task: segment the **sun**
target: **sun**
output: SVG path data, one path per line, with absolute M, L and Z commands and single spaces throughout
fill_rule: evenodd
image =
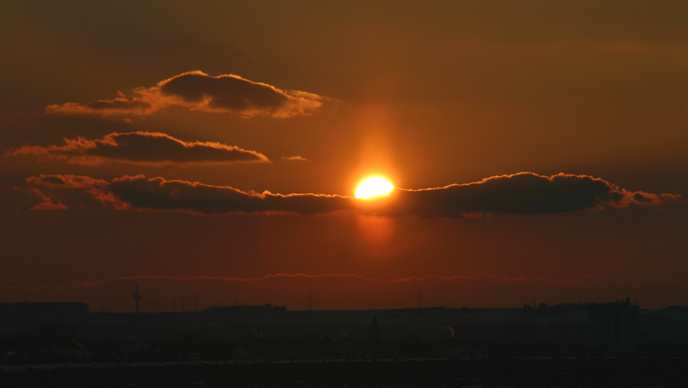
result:
M 392 184 L 388 181 L 382 178 L 378 177 L 373 177 L 365 180 L 359 184 L 356 190 L 355 195 L 356 198 L 369 198 L 374 197 L 380 195 L 384 195 L 388 194 L 394 188 Z

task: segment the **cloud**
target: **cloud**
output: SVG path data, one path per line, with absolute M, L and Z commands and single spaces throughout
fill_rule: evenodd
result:
M 281 159 L 285 161 L 303 161 L 307 162 L 310 161 L 310 160 L 298 155 L 296 156 L 291 156 L 287 157 L 283 156 Z
M 86 176 L 63 174 L 41 174 L 37 176 L 30 177 L 26 179 L 27 183 L 38 185 L 54 189 L 90 189 L 96 187 L 104 187 L 109 184 L 107 181 Z
M 325 213 L 353 208 L 354 203 L 352 198 L 335 195 L 313 194 L 294 194 L 284 195 L 267 192 L 259 193 L 242 191 L 231 187 L 206 185 L 200 183 L 175 180 L 166 180 L 162 178 L 148 178 L 141 176 L 127 176 L 113 180 L 106 190 L 120 200 L 135 208 L 165 210 L 181 210 L 190 212 L 207 214 L 240 212 L 249 213 L 274 212 L 287 212 L 307 215 L 312 214 Z
M 58 196 L 35 187 L 19 186 L 15 184 L 7 184 L 0 181 L 0 214 L 6 215 L 10 213 L 19 213 L 28 210 L 63 210 L 68 209 L 68 206 L 58 200 Z
M 121 115 L 133 115 L 142 116 L 149 115 L 171 106 L 181 106 L 190 110 L 212 112 L 234 112 L 244 117 L 265 116 L 283 118 L 309 114 L 321 107 L 326 98 L 315 94 L 292 90 L 282 90 L 264 83 L 254 82 L 232 74 L 216 76 L 211 76 L 200 71 L 191 71 L 167 79 L 150 88 L 141 87 L 134 89 L 133 96 L 128 97 L 121 93 L 117 98 L 86 103 L 70 103 L 50 105 L 45 108 L 47 113 L 60 114 L 80 114 L 104 116 Z
M 101 203 L 110 205 L 114 208 L 120 210 L 127 210 L 131 208 L 131 204 L 122 201 L 106 189 L 111 185 L 107 181 L 84 176 L 65 174 L 41 174 L 37 176 L 26 178 L 27 183 L 53 189 L 62 190 L 81 190 L 86 193 L 93 199 Z M 70 195 L 70 199 L 77 202 L 81 199 Z
M 163 133 L 140 132 L 122 133 L 115 132 L 104 136 L 102 139 L 90 140 L 80 137 L 74 140 L 64 139 L 66 144 L 62 146 L 52 145 L 47 147 L 27 145 L 7 152 L 5 156 L 32 156 L 42 160 L 63 160 L 70 164 L 93 165 L 114 162 L 154 165 L 167 164 L 187 165 L 196 164 L 215 164 L 241 162 L 270 162 L 265 156 L 255 151 L 247 150 L 214 142 L 184 142 Z
M 49 195 L 39 190 L 34 188 L 34 189 L 28 189 L 28 193 L 41 201 L 39 203 L 30 208 L 30 210 L 65 210 L 69 208 L 62 203 L 55 200 L 55 195 Z
M 657 194 L 628 191 L 601 179 L 583 175 L 558 174 L 549 177 L 530 173 L 519 173 L 488 178 L 479 182 L 419 190 L 395 189 L 389 195 L 365 200 L 345 196 L 318 194 L 282 194 L 247 192 L 227 186 L 213 186 L 200 183 L 160 178 L 147 178 L 142 175 L 117 178 L 107 182 L 86 177 L 45 175 L 29 178 L 27 182 L 50 187 L 73 187 L 87 190 L 94 199 L 121 209 L 183 211 L 196 214 L 285 212 L 306 215 L 348 210 L 394 216 L 408 215 L 424 217 L 437 217 L 460 218 L 476 213 L 527 214 L 566 213 L 588 209 L 621 208 L 633 205 L 657 205 L 680 198 L 674 194 Z M 93 186 L 84 187 L 91 181 Z
M 587 209 L 615 207 L 620 208 L 632 205 L 657 205 L 672 200 L 676 200 L 681 196 L 674 194 L 658 194 L 628 191 L 604 180 L 584 175 L 561 174 L 546 176 L 525 172 L 515 174 L 490 177 L 478 182 L 463 184 L 455 184 L 437 188 L 416 190 L 396 189 L 391 192 L 388 199 L 374 201 L 379 213 L 393 215 L 416 215 L 424 217 L 442 217 L 459 218 L 472 213 L 529 214 L 566 213 Z

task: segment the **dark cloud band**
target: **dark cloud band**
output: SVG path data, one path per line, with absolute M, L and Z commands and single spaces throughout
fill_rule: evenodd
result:
M 285 212 L 309 215 L 353 208 L 353 198 L 333 195 L 311 194 L 297 194 L 281 195 L 281 194 L 246 192 L 233 188 L 201 184 L 196 182 L 178 181 L 169 181 L 162 178 L 146 178 L 142 176 L 127 177 L 113 180 L 106 190 L 120 200 L 136 208 L 166 210 L 181 210 L 197 213 L 211 214 L 240 212 L 244 213 Z
M 100 180 L 92 180 L 93 185 L 86 188 L 87 177 L 45 175 L 29 178 L 29 183 L 50 187 L 68 188 L 73 183 L 74 189 L 86 189 L 98 201 L 111 204 L 120 209 L 179 211 L 201 214 L 232 213 L 260 213 L 283 212 L 307 215 L 349 210 L 393 216 L 406 215 L 425 217 L 463 218 L 466 214 L 481 213 L 526 214 L 565 213 L 587 209 L 620 208 L 632 205 L 658 205 L 671 200 L 677 200 L 680 196 L 672 194 L 657 194 L 628 191 L 601 179 L 580 175 L 560 174 L 548 177 L 530 173 L 520 173 L 488 178 L 476 183 L 450 185 L 445 187 L 419 190 L 394 189 L 389 195 L 366 199 L 357 199 L 345 196 L 317 194 L 282 194 L 246 192 L 231 187 L 206 185 L 200 183 L 139 176 L 127 176 L 107 182 Z
M 630 192 L 604 180 L 584 175 L 561 174 L 546 176 L 526 172 L 516 174 L 491 177 L 478 182 L 466 184 L 455 184 L 439 188 L 415 190 L 394 190 L 387 201 L 379 201 L 380 213 L 395 215 L 411 214 L 426 217 L 444 217 L 459 218 L 468 213 L 537 214 L 574 212 L 584 209 L 614 207 L 626 207 L 632 204 L 660 204 L 667 200 L 679 198 L 677 195 L 639 192 Z
M 28 145 L 7 152 L 6 156 L 19 156 L 23 155 L 32 156 L 40 159 L 63 160 L 69 163 L 85 165 L 94 165 L 112 162 L 122 162 L 138 164 L 213 164 L 243 162 L 268 162 L 267 157 L 255 151 L 248 150 L 213 142 L 185 142 L 162 133 L 137 132 L 125 133 L 115 133 L 107 134 L 102 139 L 90 140 L 81 137 L 73 140 L 65 139 L 65 146 L 59 146 L 53 145 L 46 147 Z
M 132 98 L 121 94 L 118 98 L 81 104 L 72 103 L 49 105 L 45 112 L 59 114 L 83 114 L 103 116 L 122 115 L 135 115 L 142 116 L 149 115 L 171 106 L 181 106 L 190 110 L 214 112 L 234 112 L 244 117 L 267 116 L 282 118 L 309 114 L 321 107 L 326 98 L 307 92 L 292 90 L 282 90 L 264 83 L 254 82 L 232 74 L 213 77 L 200 71 L 190 71 L 159 82 L 156 86 L 148 88 L 142 87 L 135 89 Z

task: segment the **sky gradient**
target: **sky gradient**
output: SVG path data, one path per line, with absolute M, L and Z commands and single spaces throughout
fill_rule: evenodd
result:
M 20 1 L 0 4 L 0 52 L 4 53 L 0 70 L 0 301 L 70 300 L 90 303 L 92 310 L 132 311 L 134 284 L 141 283 L 142 310 L 169 311 L 185 297 L 187 310 L 195 309 L 193 294 L 199 294 L 199 308 L 222 304 L 274 304 L 304 310 L 310 290 L 316 309 L 400 308 L 417 306 L 419 290 L 422 306 L 519 307 L 526 303 L 601 302 L 630 297 L 648 309 L 688 303 L 688 203 L 688 39 L 685 1 L 594 1 L 450 1 L 206 2 L 154 1 L 143 3 L 69 1 L 57 3 Z M 365 200 L 353 198 L 358 183 L 370 176 L 381 176 L 397 187 L 389 195 Z

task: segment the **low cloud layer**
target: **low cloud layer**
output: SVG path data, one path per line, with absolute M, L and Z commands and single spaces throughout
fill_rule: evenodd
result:
M 311 93 L 292 90 L 282 90 L 264 83 L 254 82 L 232 74 L 216 76 L 211 76 L 200 71 L 190 71 L 162 81 L 150 88 L 140 87 L 133 91 L 133 96 L 129 97 L 121 93 L 118 98 L 86 103 L 69 103 L 46 106 L 46 113 L 65 114 L 82 114 L 103 116 L 122 115 L 135 115 L 142 116 L 149 115 L 171 106 L 180 106 L 191 110 L 213 112 L 234 112 L 244 117 L 263 116 L 282 118 L 309 114 L 321 107 L 325 98 Z
M 488 178 L 476 183 L 450 185 L 445 187 L 419 190 L 395 189 L 389 195 L 365 200 L 345 196 L 317 194 L 282 194 L 247 192 L 226 186 L 214 186 L 193 182 L 146 177 L 142 175 L 117 178 L 109 182 L 94 179 L 92 187 L 84 187 L 91 177 L 44 175 L 27 179 L 29 183 L 47 187 L 85 189 L 97 200 L 120 209 L 179 211 L 200 214 L 235 213 L 261 213 L 282 212 L 308 215 L 350 210 L 382 215 L 461 218 L 471 214 L 528 214 L 567 213 L 588 209 L 621 208 L 633 205 L 657 205 L 680 198 L 674 194 L 657 194 L 628 191 L 601 179 L 580 175 L 560 174 L 548 177 L 530 173 L 519 173 Z
M 7 152 L 6 156 L 31 156 L 43 160 L 62 160 L 68 163 L 84 165 L 95 165 L 113 162 L 119 162 L 154 165 L 159 164 L 215 164 L 241 162 L 268 162 L 267 157 L 255 151 L 247 150 L 214 142 L 185 142 L 162 133 L 139 132 L 123 133 L 116 132 L 106 135 L 102 139 L 90 140 L 81 137 L 72 140 L 64 139 L 66 144 L 62 146 L 52 145 L 46 147 L 27 145 Z
M 543 278 L 477 276 L 426 276 L 384 279 L 345 273 L 308 274 L 304 273 L 276 273 L 258 277 L 159 275 L 130 276 L 59 284 L 42 284 L 36 281 L 29 284 L 0 283 L 5 300 L 25 300 L 27 296 L 33 300 L 55 299 L 68 300 L 81 300 L 92 305 L 106 304 L 112 311 L 131 311 L 133 301 L 123 303 L 119 295 L 129 293 L 140 281 L 146 303 L 141 305 L 150 312 L 152 297 L 146 297 L 146 290 L 155 289 L 158 295 L 181 295 L 202 292 L 201 309 L 217 304 L 227 293 L 228 286 L 239 295 L 250 295 L 251 300 L 265 301 L 294 310 L 305 309 L 307 302 L 302 290 L 313 290 L 312 304 L 315 309 L 372 309 L 383 305 L 393 308 L 416 307 L 417 290 L 423 289 L 423 307 L 441 306 L 450 307 L 522 307 L 523 303 L 535 300 L 552 304 L 563 302 L 608 302 L 616 299 L 621 295 L 644 295 L 642 307 L 655 309 L 682 303 L 682 297 L 688 288 L 688 283 L 631 279 L 617 279 L 588 276 L 567 280 Z M 168 304 L 161 308 L 165 311 L 172 311 L 173 307 Z

